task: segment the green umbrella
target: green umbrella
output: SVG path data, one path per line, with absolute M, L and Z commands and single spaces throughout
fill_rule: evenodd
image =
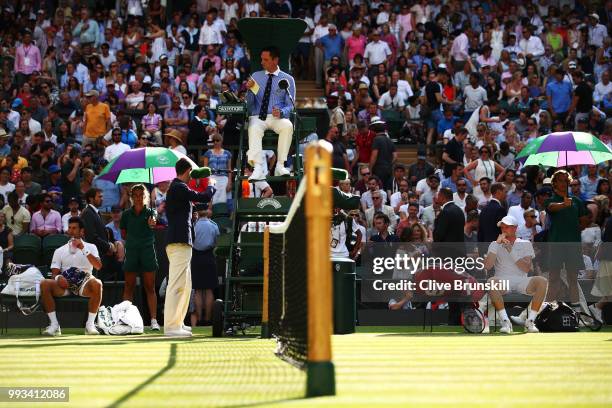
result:
M 583 132 L 556 132 L 539 137 L 530 141 L 521 151 L 517 156 L 515 160 L 522 162 L 525 166 L 530 165 L 541 165 L 551 167 L 562 167 L 574 165 L 595 165 L 612 159 L 612 151 L 602 142 L 598 138 L 591 134 Z

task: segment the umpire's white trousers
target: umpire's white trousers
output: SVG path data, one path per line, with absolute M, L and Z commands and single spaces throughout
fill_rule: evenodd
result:
M 186 244 L 174 243 L 167 245 L 166 250 L 169 261 L 169 269 L 168 282 L 164 307 L 164 331 L 176 330 L 181 328 L 188 309 L 192 286 L 191 275 L 191 269 L 192 247 Z
M 262 141 L 265 130 L 270 129 L 279 134 L 277 150 L 277 163 L 283 166 L 287 159 L 291 144 L 293 129 L 293 124 L 289 119 L 283 118 L 275 118 L 272 114 L 268 114 L 264 122 L 257 116 L 250 116 L 248 129 L 249 147 L 247 154 L 248 161 L 257 164 L 264 164 L 264 159 L 262 153 Z

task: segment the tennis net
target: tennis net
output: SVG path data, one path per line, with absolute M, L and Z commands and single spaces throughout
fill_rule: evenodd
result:
M 308 351 L 308 329 L 307 274 L 306 221 L 304 207 L 305 180 L 301 182 L 284 224 L 270 227 L 269 240 L 269 327 L 271 335 L 277 340 L 276 354 L 286 361 L 300 368 L 305 368 Z

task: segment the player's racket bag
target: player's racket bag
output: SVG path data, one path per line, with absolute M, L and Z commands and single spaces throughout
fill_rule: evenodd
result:
M 40 283 L 45 279 L 39 269 L 30 265 L 20 265 L 12 264 L 8 267 L 10 276 L 6 285 L 2 290 L 1 294 L 15 297 L 18 309 L 25 315 L 29 315 L 35 312 L 39 308 L 40 290 Z M 23 298 L 28 298 L 32 303 L 28 306 L 23 303 Z
M 554 301 L 547 304 L 536 317 L 535 322 L 536 326 L 540 332 L 575 332 L 579 330 L 579 318 L 574 310 L 570 306 L 563 302 Z

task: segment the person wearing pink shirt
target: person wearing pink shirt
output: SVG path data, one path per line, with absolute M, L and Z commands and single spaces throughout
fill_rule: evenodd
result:
M 400 42 L 405 42 L 407 34 L 415 29 L 414 21 L 413 16 L 408 5 L 404 4 L 402 7 L 401 12 L 397 17 L 397 20 L 400 26 Z
M 34 213 L 31 220 L 30 228 L 30 232 L 42 238 L 48 235 L 61 233 L 62 229 L 62 225 L 61 216 L 59 212 L 53 209 L 53 198 L 46 192 L 43 199 L 40 210 Z
M 40 51 L 38 47 L 32 43 L 32 35 L 30 31 L 26 31 L 23 36 L 23 42 L 16 50 L 15 55 L 14 68 L 17 85 L 20 87 L 29 77 L 34 71 L 42 71 L 42 61 Z
M 357 28 L 357 26 L 353 26 L 353 34 L 346 39 L 345 45 L 347 52 L 347 56 L 349 63 L 353 61 L 355 55 L 359 54 L 363 56 L 364 54 L 367 41 L 365 36 L 361 34 L 361 28 Z

